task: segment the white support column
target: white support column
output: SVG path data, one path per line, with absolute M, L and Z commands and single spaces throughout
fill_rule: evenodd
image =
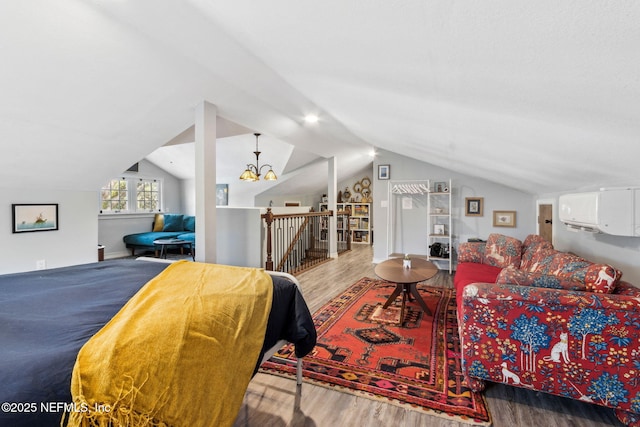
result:
M 216 252 L 217 239 L 216 232 L 216 127 L 217 107 L 206 101 L 196 107 L 195 122 L 195 158 L 196 222 L 196 260 L 200 262 L 216 263 Z
M 337 239 L 337 164 L 337 157 L 332 157 L 328 159 L 328 187 L 327 191 L 328 201 L 328 210 L 334 211 L 334 215 L 330 217 L 328 233 L 330 237 L 329 242 L 330 242 L 329 251 L 329 257 L 334 258 L 338 258 Z

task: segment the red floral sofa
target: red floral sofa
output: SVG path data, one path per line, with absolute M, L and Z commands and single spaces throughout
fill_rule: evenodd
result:
M 458 264 L 454 280 L 458 304 L 458 313 L 464 371 L 471 387 L 477 391 L 484 389 L 484 380 L 523 387 L 614 408 L 619 419 L 626 425 L 640 427 L 640 289 L 620 280 L 621 273 L 609 265 L 592 263 L 575 255 L 554 250 L 551 244 L 532 234 L 523 241 L 499 234 L 491 234 L 486 242 L 460 243 L 458 250 Z

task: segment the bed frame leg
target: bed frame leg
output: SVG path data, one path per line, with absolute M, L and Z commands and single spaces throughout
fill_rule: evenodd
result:
M 297 385 L 302 385 L 302 358 L 298 358 L 297 360 L 296 369 L 296 381 Z

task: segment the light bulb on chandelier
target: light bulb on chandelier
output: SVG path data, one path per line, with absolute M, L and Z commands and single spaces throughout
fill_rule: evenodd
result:
M 256 140 L 256 148 L 254 152 L 256 159 L 256 164 L 247 164 L 247 169 L 240 175 L 240 180 L 247 181 L 258 181 L 261 174 L 261 170 L 265 167 L 269 168 L 263 179 L 268 181 L 277 180 L 277 177 L 271 165 L 267 164 L 260 166 L 259 163 L 259 156 L 261 153 L 258 147 L 258 139 L 261 134 L 259 133 L 254 133 Z

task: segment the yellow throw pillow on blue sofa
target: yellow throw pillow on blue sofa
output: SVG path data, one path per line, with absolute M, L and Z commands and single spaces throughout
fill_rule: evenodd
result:
M 155 214 L 152 231 L 155 232 L 159 232 L 163 231 L 164 227 L 164 215 L 162 214 Z

